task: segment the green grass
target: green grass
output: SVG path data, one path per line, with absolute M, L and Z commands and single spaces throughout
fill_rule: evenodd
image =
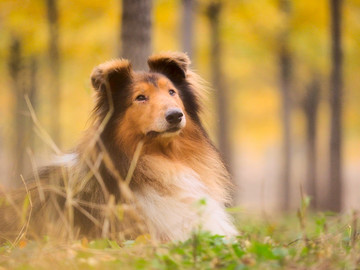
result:
M 291 269 L 360 269 L 360 239 L 356 229 L 357 218 L 355 213 L 344 215 L 338 215 L 322 213 L 307 217 L 303 209 L 298 212 L 297 216 L 291 215 L 285 217 L 255 218 L 245 214 L 238 214 L 238 227 L 241 235 L 234 239 L 225 239 L 224 237 L 201 232 L 195 234 L 188 241 L 176 243 L 154 244 L 146 236 L 142 236 L 134 241 L 128 241 L 120 243 L 106 239 L 91 241 L 84 239 L 77 241 L 62 243 L 58 240 L 44 239 L 40 241 L 22 241 L 16 247 L 6 244 L 0 247 L 0 269 L 126 269 Z

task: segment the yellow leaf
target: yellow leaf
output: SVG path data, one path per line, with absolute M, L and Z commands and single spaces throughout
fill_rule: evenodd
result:
M 124 216 L 124 207 L 123 209 L 122 205 L 117 205 L 117 216 L 120 221 L 123 220 Z
M 89 243 L 88 239 L 85 237 L 84 237 L 81 239 L 81 243 L 82 247 L 87 248 Z
M 146 244 L 150 242 L 151 238 L 150 234 L 143 234 L 139 236 L 135 239 L 135 244 Z
M 27 243 L 27 241 L 25 240 L 21 240 L 18 245 L 19 248 L 23 248 L 26 247 Z

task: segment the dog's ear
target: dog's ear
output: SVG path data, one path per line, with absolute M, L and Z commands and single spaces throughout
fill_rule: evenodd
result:
M 91 81 L 93 88 L 97 91 L 106 91 L 106 87 L 108 86 L 112 92 L 117 91 L 127 86 L 132 82 L 133 76 L 133 72 L 131 64 L 128 60 L 122 59 L 118 59 L 116 60 L 112 60 L 99 65 L 99 66 L 95 67 L 91 75 Z
M 158 54 L 151 56 L 148 60 L 148 64 L 151 72 L 155 72 L 163 74 L 167 77 L 174 82 L 179 83 L 185 79 L 186 79 L 188 68 L 191 62 L 187 55 L 185 53 L 173 52 L 164 53 Z

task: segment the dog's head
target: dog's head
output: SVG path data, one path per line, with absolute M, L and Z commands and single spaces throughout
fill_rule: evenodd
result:
M 198 118 L 197 113 L 198 107 L 196 95 L 190 85 L 188 78 L 188 69 L 190 61 L 186 55 L 181 53 L 165 53 L 148 58 L 149 72 L 136 72 L 132 70 L 131 63 L 127 60 L 122 59 L 110 61 L 100 65 L 94 69 L 91 78 L 92 83 L 97 95 L 97 101 L 96 110 L 101 116 L 101 118 L 105 118 L 107 113 L 112 114 L 112 119 L 118 122 L 122 132 L 129 134 L 130 130 L 137 135 L 140 135 L 152 138 L 157 137 L 171 137 L 180 133 L 187 123 L 188 117 L 197 122 Z

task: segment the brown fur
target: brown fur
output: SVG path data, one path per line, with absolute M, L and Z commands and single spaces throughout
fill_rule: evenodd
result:
M 186 168 L 193 170 L 207 189 L 208 194 L 222 205 L 230 202 L 228 189 L 230 185 L 229 176 L 216 150 L 210 141 L 201 123 L 199 115 L 201 108 L 200 101 L 203 95 L 203 88 L 196 74 L 189 70 L 190 59 L 183 53 L 163 53 L 149 58 L 148 63 L 150 68 L 150 72 L 134 72 L 129 61 L 120 59 L 107 62 L 96 67 L 91 76 L 92 83 L 95 90 L 96 103 L 93 115 L 94 123 L 74 151 L 78 156 L 74 164 L 53 166 L 41 170 L 38 180 L 29 184 L 30 194 L 32 201 L 31 213 L 22 213 L 21 207 L 24 191 L 18 193 L 17 197 L 8 198 L 8 203 L 0 205 L 0 214 L 6 218 L 0 219 L 0 236 L 7 238 L 15 235 L 28 220 L 27 233 L 31 235 L 49 234 L 78 236 L 83 235 L 94 237 L 105 236 L 130 238 L 151 231 L 142 212 L 147 210 L 138 206 L 135 194 L 146 194 L 149 188 L 156 190 L 162 196 L 172 198 L 180 197 L 180 191 L 172 181 L 172 177 Z M 187 123 L 176 134 L 161 130 L 166 123 L 163 119 L 167 111 L 172 108 L 177 108 L 183 112 Z M 137 146 L 140 142 L 144 143 L 140 156 L 129 186 L 124 183 Z M 149 99 L 145 101 L 137 100 L 138 95 L 144 95 Z M 169 89 L 174 91 L 176 95 L 169 95 Z

